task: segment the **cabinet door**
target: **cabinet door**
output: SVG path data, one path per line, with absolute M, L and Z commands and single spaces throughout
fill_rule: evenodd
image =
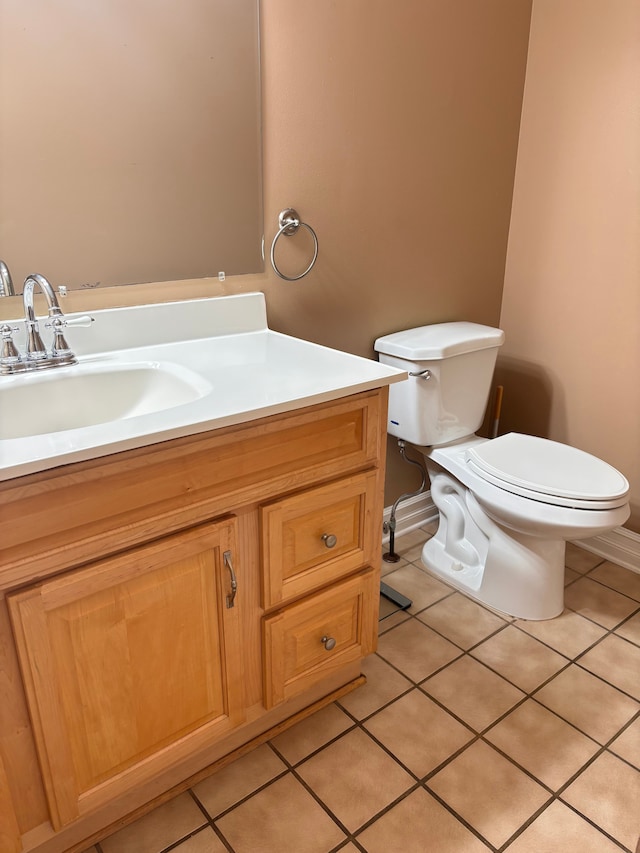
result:
M 376 471 L 356 475 L 277 500 L 261 507 L 261 520 L 264 580 L 264 605 L 266 609 L 297 598 L 374 562 L 374 545 L 378 540 L 375 533 L 378 479 Z
M 238 617 L 242 590 L 234 597 L 235 519 L 226 519 L 173 535 L 10 595 L 9 605 L 53 823 L 56 829 L 143 781 L 231 730 L 243 720 L 241 640 Z
M 264 683 L 265 705 L 268 709 L 300 693 L 339 668 L 361 658 L 374 651 L 376 647 L 378 602 L 377 573 L 370 569 L 330 588 L 293 604 L 265 618 L 263 623 L 264 643 Z

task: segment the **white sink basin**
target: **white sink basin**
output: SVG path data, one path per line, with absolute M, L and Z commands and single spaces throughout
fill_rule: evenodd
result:
M 3 381 L 2 402 L 0 409 L 0 440 L 42 435 L 108 423 L 174 408 L 194 401 L 206 395 L 211 389 L 210 383 L 186 368 L 169 363 L 140 361 L 131 363 L 87 363 L 44 371 L 40 373 L 20 374 Z

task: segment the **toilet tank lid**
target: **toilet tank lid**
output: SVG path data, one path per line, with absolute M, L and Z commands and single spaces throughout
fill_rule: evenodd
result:
M 376 340 L 374 346 L 376 351 L 411 361 L 436 360 L 488 348 L 501 346 L 504 341 L 504 332 L 497 328 L 464 321 L 427 325 L 382 336 Z

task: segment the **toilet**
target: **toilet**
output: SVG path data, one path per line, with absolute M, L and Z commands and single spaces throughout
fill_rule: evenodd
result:
M 627 479 L 608 463 L 573 447 L 539 437 L 510 433 L 488 440 L 474 434 L 483 421 L 498 351 L 505 334 L 499 329 L 468 322 L 452 322 L 419 327 L 387 335 L 374 342 L 381 362 L 408 371 L 407 381 L 390 385 L 387 432 L 416 446 L 423 455 L 431 484 L 431 497 L 439 513 L 438 532 L 423 546 L 422 562 L 430 572 L 482 603 L 509 616 L 531 620 L 546 620 L 561 614 L 564 604 L 564 562 L 566 541 L 596 536 L 623 524 L 629 516 Z

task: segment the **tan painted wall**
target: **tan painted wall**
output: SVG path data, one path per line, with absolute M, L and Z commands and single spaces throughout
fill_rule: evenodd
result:
M 499 317 L 527 47 L 531 0 L 321 0 L 270 0 L 262 6 L 265 213 L 267 246 L 277 229 L 278 211 L 293 204 L 318 233 L 321 253 L 313 273 L 297 284 L 280 281 L 270 269 L 263 275 L 228 279 L 222 287 L 215 281 L 111 289 L 95 293 L 72 293 L 65 304 L 71 309 L 257 289 L 266 291 L 271 327 L 369 357 L 374 339 L 383 333 L 425 323 L 464 318 L 496 325 Z M 416 474 L 399 462 L 395 444 L 391 446 L 387 504 L 412 485 Z M 285 270 L 296 273 L 307 263 L 309 245 L 297 237 L 279 247 L 278 259 Z
M 383 333 L 422 324 L 466 317 L 479 322 L 498 323 L 531 5 L 521 0 L 422 0 L 348 0 L 278 0 L 263 4 L 265 123 L 265 195 L 267 236 L 271 239 L 279 209 L 293 204 L 318 233 L 322 250 L 315 271 L 297 285 L 278 281 L 271 275 L 266 289 L 271 320 L 277 329 L 366 356 L 373 355 L 372 342 Z M 386 504 L 416 484 L 416 471 L 400 461 L 395 441 L 390 441 Z M 286 269 L 300 269 L 303 262 L 297 265 L 282 262 Z
M 527 431 L 571 444 L 598 455 L 623 471 L 632 484 L 633 516 L 627 526 L 640 533 L 640 109 L 640 4 L 635 0 L 534 0 L 530 43 L 501 320 L 506 336 L 497 379 L 505 384 L 505 394 L 501 430 Z

